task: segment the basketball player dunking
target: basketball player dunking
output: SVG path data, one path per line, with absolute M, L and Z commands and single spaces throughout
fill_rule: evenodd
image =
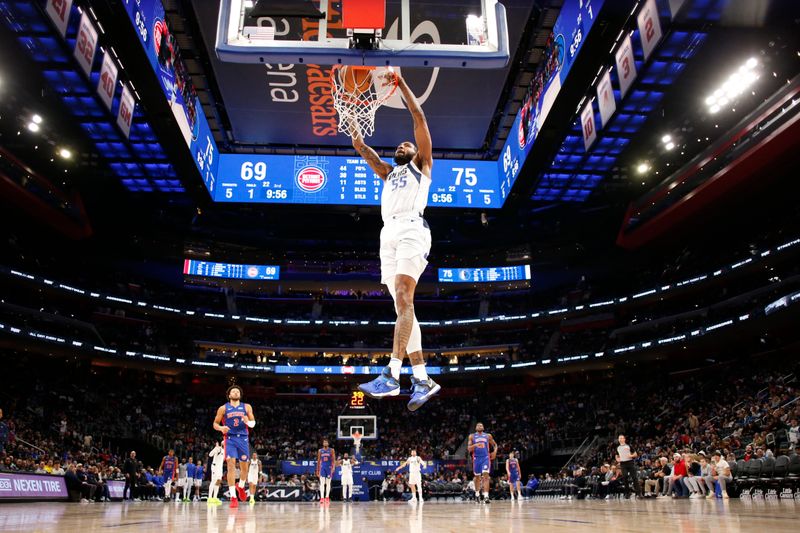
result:
M 425 116 L 417 100 L 401 76 L 389 71 L 385 77 L 395 77 L 404 99 L 413 119 L 416 146 L 409 141 L 402 142 L 395 151 L 393 166 L 383 161 L 373 149 L 366 145 L 357 126 L 351 124 L 352 145 L 384 182 L 381 198 L 381 212 L 384 225 L 380 237 L 381 282 L 386 285 L 394 301 L 397 317 L 394 332 L 392 355 L 389 364 L 378 378 L 359 387 L 364 392 L 374 398 L 397 395 L 400 391 L 399 378 L 404 358 L 407 354 L 412 364 L 412 395 L 407 407 L 414 412 L 442 388 L 427 376 L 422 350 L 420 326 L 414 312 L 414 293 L 419 278 L 427 266 L 431 243 L 430 229 L 423 217 L 431 182 L 432 156 L 432 143 Z
M 174 450 L 170 449 L 167 456 L 163 457 L 159 470 L 162 474 L 164 481 L 165 502 L 171 501 L 170 498 L 172 485 L 177 477 L 178 461 L 174 454 L 175 454 Z
M 244 489 L 248 471 L 249 447 L 248 437 L 249 429 L 255 427 L 255 421 L 252 408 L 249 404 L 241 403 L 242 389 L 237 385 L 232 385 L 227 392 L 228 402 L 218 408 L 213 425 L 214 429 L 223 433 L 223 439 L 227 462 L 227 475 L 231 507 L 238 507 L 237 497 L 244 502 L 247 498 Z M 236 469 L 237 459 L 239 464 L 240 478 L 237 486 L 236 481 Z
M 418 456 L 416 450 L 412 448 L 410 457 L 395 469 L 395 473 L 408 465 L 409 473 L 408 484 L 411 489 L 411 498 L 408 503 L 423 503 L 421 477 L 421 469 L 426 466 L 426 462 L 422 458 Z
M 319 479 L 320 487 L 320 504 L 330 504 L 330 498 L 331 482 L 334 466 L 336 464 L 335 451 L 329 447 L 329 441 L 324 439 L 322 448 L 318 450 L 316 469 L 316 475 Z
M 521 501 L 521 472 L 518 459 L 516 457 L 516 452 L 511 451 L 507 460 L 506 461 L 506 468 L 510 490 L 510 496 L 512 501 L 515 500 Z
M 484 433 L 484 427 L 482 423 L 477 423 L 475 429 L 476 432 L 469 436 L 468 450 L 473 456 L 473 467 L 476 496 L 478 503 L 490 503 L 489 495 L 490 485 L 490 461 L 495 459 L 497 450 L 497 444 L 494 440 L 492 435 L 488 433 Z

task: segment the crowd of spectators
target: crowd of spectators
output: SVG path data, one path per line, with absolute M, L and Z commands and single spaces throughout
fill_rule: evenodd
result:
M 672 492 L 679 496 L 698 496 L 708 484 L 679 481 L 674 476 L 708 477 L 714 451 L 726 460 L 774 455 L 798 447 L 800 410 L 796 358 L 747 358 L 691 372 L 669 374 L 662 365 L 651 370 L 659 378 L 650 380 L 647 369 L 622 369 L 608 375 L 594 375 L 583 380 L 552 380 L 529 386 L 518 384 L 509 388 L 499 384 L 430 402 L 422 414 L 406 415 L 404 401 L 371 402 L 378 423 L 380 439 L 366 443 L 365 452 L 374 457 L 404 458 L 413 446 L 422 457 L 445 460 L 463 459 L 464 440 L 479 419 L 497 439 L 500 464 L 512 449 L 524 459 L 593 438 L 595 444 L 566 469 L 553 475 L 578 479 L 575 486 L 588 486 L 590 494 L 601 498 L 624 488 L 613 436 L 629 434 L 642 477 L 640 481 L 650 494 Z M 219 437 L 211 430 L 210 415 L 221 402 L 218 391 L 175 378 L 134 370 L 91 367 L 77 361 L 35 363 L 24 356 L 9 364 L 2 377 L 6 419 L 0 418 L 0 470 L 64 475 L 87 501 L 108 498 L 107 479 L 124 479 L 122 456 L 127 453 L 108 443 L 125 436 L 164 450 L 175 449 L 180 456 L 204 457 Z M 252 401 L 260 423 L 251 433 L 251 443 L 266 465 L 276 466 L 278 460 L 312 459 L 323 438 L 333 437 L 343 397 L 302 394 L 260 396 L 254 384 Z M 157 465 L 137 465 L 144 496 L 158 497 Z M 14 378 L 33 363 L 39 370 L 24 382 Z M 453 472 L 442 471 L 446 483 L 453 481 Z M 493 482 L 502 491 L 502 475 Z

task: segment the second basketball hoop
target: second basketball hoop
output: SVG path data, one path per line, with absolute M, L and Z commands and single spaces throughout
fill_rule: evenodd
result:
M 338 129 L 352 137 L 358 134 L 364 137 L 369 137 L 374 132 L 376 111 L 382 105 L 393 95 L 398 85 L 398 81 L 391 68 L 339 65 L 335 65 L 331 71 L 331 92 L 335 108 L 339 115 Z

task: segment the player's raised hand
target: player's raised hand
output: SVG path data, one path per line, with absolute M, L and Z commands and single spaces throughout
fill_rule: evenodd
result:
M 402 78 L 399 73 L 394 70 L 390 67 L 383 73 L 379 76 L 382 78 L 382 85 L 384 86 L 394 84 L 392 85 L 396 85 L 401 82 Z

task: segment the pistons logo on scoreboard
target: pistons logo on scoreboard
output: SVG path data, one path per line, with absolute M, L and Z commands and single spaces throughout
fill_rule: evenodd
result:
M 313 166 L 309 166 L 302 169 L 297 173 L 296 178 L 297 185 L 305 192 L 316 192 L 320 190 L 325 186 L 326 180 L 326 174 L 320 169 Z
M 258 268 L 254 266 L 252 266 L 247 269 L 247 276 L 251 278 L 254 278 L 258 276 Z

